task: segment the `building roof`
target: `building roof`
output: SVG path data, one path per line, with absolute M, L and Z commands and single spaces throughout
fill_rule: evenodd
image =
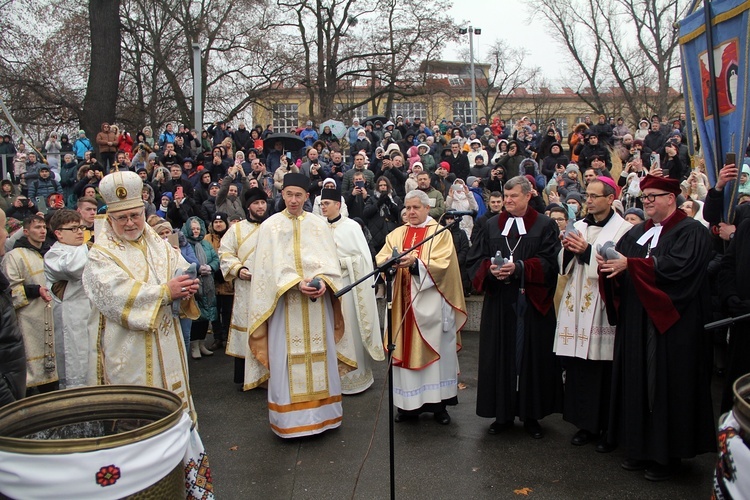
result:
M 456 75 L 462 77 L 470 78 L 471 74 L 470 66 L 469 62 L 450 61 L 424 60 L 421 64 L 419 69 L 421 73 Z M 474 62 L 476 76 L 483 77 L 488 74 L 491 66 L 488 64 Z

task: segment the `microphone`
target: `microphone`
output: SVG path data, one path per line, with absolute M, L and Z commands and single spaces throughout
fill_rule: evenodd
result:
M 475 212 L 471 211 L 447 210 L 444 215 L 447 216 L 459 217 L 462 216 L 473 216 Z

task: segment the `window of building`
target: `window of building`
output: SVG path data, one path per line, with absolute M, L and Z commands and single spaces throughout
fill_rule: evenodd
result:
M 400 115 L 411 121 L 413 118 L 418 117 L 423 121 L 427 121 L 426 105 L 424 103 L 399 101 L 401 102 L 393 102 L 393 117 Z
M 278 132 L 292 132 L 298 125 L 299 120 L 298 109 L 298 104 L 284 103 L 280 104 L 276 104 L 272 106 L 272 122 L 274 126 L 274 130 Z
M 472 107 L 473 108 L 471 100 L 467 100 L 463 101 L 453 101 L 453 118 L 454 122 L 458 120 L 465 124 L 474 122 L 473 121 Z
M 362 105 L 351 110 L 342 116 L 340 115 L 341 111 L 345 106 L 341 103 L 335 103 L 335 111 L 339 114 L 340 118 L 343 118 L 346 123 L 350 122 L 352 118 L 356 117 L 362 120 L 363 118 L 371 115 L 370 108 L 369 104 Z M 347 107 L 352 104 L 346 104 Z
M 463 86 L 465 81 L 461 78 L 457 76 L 450 76 L 448 79 L 449 85 L 456 87 L 457 86 Z

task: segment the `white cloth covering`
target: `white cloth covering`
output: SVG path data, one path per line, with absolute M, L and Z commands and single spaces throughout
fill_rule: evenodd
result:
M 200 467 L 193 466 L 206 461 L 203 446 L 196 430 L 191 431 L 192 421 L 187 414 L 183 413 L 180 421 L 168 430 L 150 438 L 120 447 L 89 452 L 51 455 L 23 454 L 0 451 L 0 492 L 13 498 L 25 499 L 74 498 L 118 499 L 131 495 L 155 483 L 168 474 L 181 462 L 185 465 L 186 481 L 185 498 L 198 498 L 213 499 L 212 484 L 202 481 Z M 114 472 L 112 484 L 102 485 L 103 479 L 96 476 L 101 471 Z M 196 485 L 196 481 L 208 486 L 210 490 Z M 194 496 L 188 497 L 188 491 Z
M 734 415 L 733 411 L 729 411 L 720 421 L 718 437 L 719 447 L 719 458 L 713 481 L 715 498 L 719 500 L 730 499 L 745 499 L 750 498 L 750 450 L 743 440 L 741 434 L 742 430 L 739 423 Z M 721 489 L 725 489 L 729 496 L 725 496 Z

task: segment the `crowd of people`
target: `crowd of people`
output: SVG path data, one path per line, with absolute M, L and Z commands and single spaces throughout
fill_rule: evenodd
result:
M 184 356 L 198 360 L 224 348 L 235 360 L 234 381 L 243 391 L 267 386 L 270 426 L 281 438 L 315 434 L 342 424 L 342 395 L 364 391 L 373 383 L 372 362 L 384 359 L 376 299 L 383 297 L 382 278 L 337 299 L 334 293 L 428 236 L 438 236 L 395 262 L 393 367 L 398 423 L 430 412 L 441 425 L 451 423 L 446 407 L 457 403 L 458 361 L 467 295 L 484 295 L 480 340 L 477 415 L 494 419 L 487 432 L 500 435 L 520 419 L 531 438 L 545 436 L 539 420 L 556 411 L 577 428 L 571 444 L 596 443 L 596 452 L 626 449 L 625 470 L 644 470 L 647 480 L 669 479 L 683 459 L 716 449 L 710 387 L 712 372 L 725 376 L 723 411 L 731 409 L 731 382 L 750 369 L 744 340 L 723 330 L 704 332 L 702 327 L 718 310 L 733 317 L 750 312 L 750 295 L 739 285 L 746 270 L 744 205 L 750 198 L 750 161 L 725 165 L 712 187 L 699 157 L 689 157 L 684 131 L 685 119 L 644 118 L 634 129 L 601 115 L 596 124 L 587 119 L 564 137 L 554 120 L 539 125 L 524 117 L 510 126 L 497 117 L 467 127 L 458 120 L 426 124 L 418 117 L 360 123 L 356 117 L 341 138 L 309 121 L 295 132 L 301 146 L 291 148 L 273 129 L 217 122 L 201 132 L 170 124 L 157 137 L 148 126 L 134 135 L 105 122 L 93 142 L 80 130 L 75 141 L 53 132 L 40 151 L 4 137 L 0 152 L 13 158 L 12 174 L 0 183 L 0 203 L 10 237 L 4 245 L 3 288 L 11 291 L 28 362 L 0 402 L 65 387 L 122 381 L 173 388 L 193 411 Z M 740 182 L 735 221 L 722 221 L 725 184 Z M 143 371 L 143 352 L 159 351 L 157 369 Z

